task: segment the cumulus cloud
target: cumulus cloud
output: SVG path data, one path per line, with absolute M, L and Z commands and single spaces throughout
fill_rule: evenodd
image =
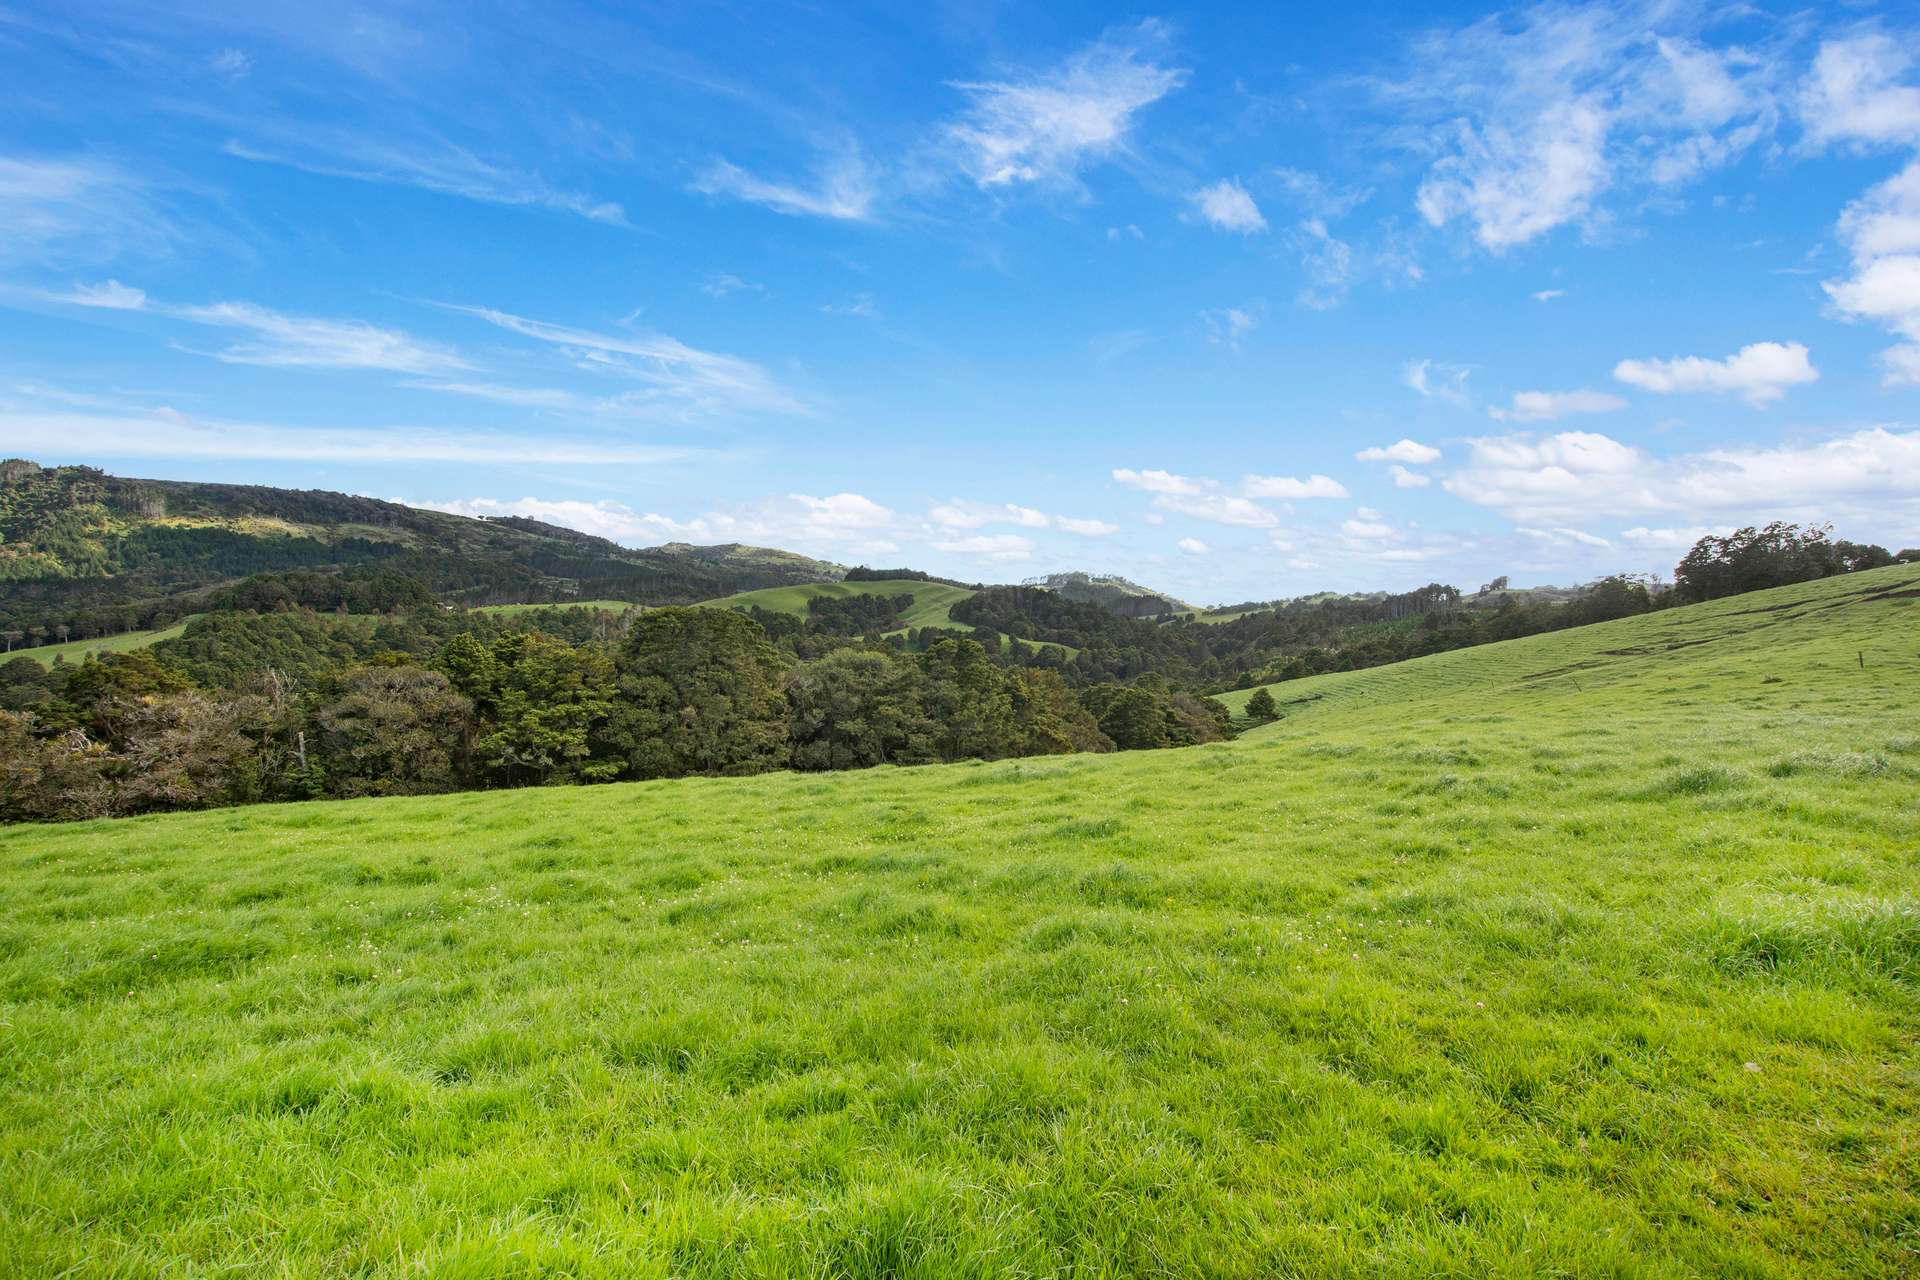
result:
M 1623 409 L 1627 403 L 1621 398 L 1608 393 L 1582 389 L 1565 392 L 1529 391 L 1516 392 L 1510 407 L 1489 406 L 1488 412 L 1495 420 L 1520 422 L 1553 421 L 1570 415 L 1611 412 Z
M 1798 105 L 1809 145 L 1920 142 L 1920 86 L 1899 83 L 1915 62 L 1909 47 L 1881 33 L 1871 32 L 1823 43 L 1801 87 Z
M 1357 460 L 1365 462 L 1389 462 L 1415 464 L 1428 464 L 1441 458 L 1441 450 L 1407 438 L 1403 438 L 1394 444 L 1382 447 L 1376 446 L 1364 449 L 1354 454 Z
M 1292 500 L 1315 499 L 1338 499 L 1348 497 L 1348 492 L 1342 484 L 1325 475 L 1313 474 L 1304 480 L 1288 476 L 1264 476 L 1249 474 L 1242 479 L 1242 490 L 1248 497 Z
M 1788 388 L 1817 381 L 1819 374 L 1808 358 L 1808 349 L 1801 343 L 1758 342 L 1745 346 L 1731 356 L 1718 360 L 1695 356 L 1670 359 L 1623 360 L 1613 369 L 1615 379 L 1654 393 L 1733 393 L 1760 407 L 1782 398 Z
M 1846 318 L 1878 322 L 1903 340 L 1882 354 L 1886 384 L 1920 384 L 1920 161 L 1913 161 L 1894 177 L 1875 186 L 1844 210 L 1838 228 L 1854 259 L 1852 275 L 1822 284 L 1836 311 Z
M 1447 492 L 1535 527 L 1575 526 L 1600 518 L 1716 512 L 1751 520 L 1795 513 L 1829 514 L 1841 503 L 1866 512 L 1920 511 L 1920 431 L 1873 428 L 1810 444 L 1718 448 L 1664 459 L 1598 433 L 1565 432 L 1543 437 L 1516 435 L 1475 439 L 1469 463 L 1442 481 Z
M 1243 234 L 1249 234 L 1266 230 L 1267 222 L 1252 197 L 1236 178 L 1218 182 L 1194 192 L 1190 198 L 1197 207 L 1199 216 L 1214 227 Z
M 1092 518 L 1079 518 L 1060 516 L 1055 521 L 1060 529 L 1080 536 L 1099 537 L 1109 536 L 1119 532 L 1119 525 Z
M 1199 539 L 1189 537 L 1178 540 L 1176 544 L 1179 550 L 1188 554 L 1197 555 L 1203 555 L 1209 553 L 1211 549 L 1207 543 Z
M 475 516 L 521 516 L 576 529 L 629 545 L 649 545 L 664 541 L 707 543 L 742 542 L 811 550 L 824 554 L 866 554 L 896 551 L 899 520 L 891 510 L 859 494 L 845 492 L 824 497 L 801 494 L 779 495 L 731 509 L 717 509 L 682 518 L 638 509 L 614 500 L 591 501 L 530 497 L 509 500 L 485 498 L 408 502 L 417 506 Z
M 1000 80 L 954 83 L 970 100 L 969 110 L 945 130 L 962 170 L 982 189 L 1025 184 L 1072 186 L 1083 164 L 1112 155 L 1124 147 L 1137 113 L 1185 83 L 1186 70 L 1166 65 L 1159 52 L 1167 37 L 1163 25 L 1151 20 L 1130 28 L 1110 31 L 1097 42 L 1046 71 L 1020 71 Z
M 1123 485 L 1146 492 L 1165 495 L 1197 495 L 1205 492 L 1210 482 L 1178 475 L 1162 470 L 1138 471 L 1122 468 L 1111 471 L 1112 478 Z
M 1399 464 L 1393 464 L 1387 469 L 1397 488 L 1424 488 L 1431 485 L 1432 478 L 1424 474 L 1415 472 Z

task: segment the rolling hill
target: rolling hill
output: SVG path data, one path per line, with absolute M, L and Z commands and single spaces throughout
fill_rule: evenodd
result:
M 1229 744 L 1167 752 L 277 806 L 0 832 L 0 1255 L 14 1274 L 677 1275 L 1909 1276 L 1919 1212 L 1912 1049 L 1920 1035 L 1920 570 L 1899 567 L 1275 687 L 1288 716 Z
M 466 604 L 566 602 L 573 599 L 613 599 L 647 603 L 691 603 L 745 589 L 838 579 L 844 568 L 787 552 L 732 544 L 706 547 L 677 543 L 637 550 L 568 529 L 519 518 L 478 519 L 332 492 L 120 478 L 85 467 L 44 468 L 14 460 L 0 466 L 0 630 L 67 625 L 77 637 L 101 636 L 167 625 L 198 609 L 213 590 L 259 572 L 375 566 L 414 576 L 441 599 Z

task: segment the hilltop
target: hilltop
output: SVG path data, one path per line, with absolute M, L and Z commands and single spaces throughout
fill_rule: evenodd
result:
M 1119 575 L 1092 574 L 1081 571 L 1069 571 L 1029 580 L 1025 585 L 1045 588 L 1073 601 L 1096 604 L 1120 616 L 1148 618 L 1192 611 L 1192 607 L 1171 596 L 1150 589 Z
M 1910 1133 L 1920 1094 L 1907 1063 L 1920 1028 L 1920 880 L 1916 880 L 1920 568 L 1859 573 L 1275 687 L 1286 717 L 1227 744 L 1173 751 L 290 805 L 0 831 L 0 1016 L 7 1028 L 0 1218 L 16 1271 L 233 1271 L 627 1276 L 1054 1274 L 1904 1276 L 1919 1208 Z
M 690 603 L 753 588 L 838 579 L 843 567 L 784 551 L 735 544 L 701 547 L 678 543 L 637 550 L 573 530 L 522 518 L 472 518 L 335 492 L 115 477 L 87 467 L 44 468 L 18 461 L 0 465 L 0 629 L 67 624 L 78 638 L 154 628 L 198 611 L 212 591 L 260 572 L 378 567 L 413 577 L 441 599 L 470 605 L 614 598 L 642 603 Z

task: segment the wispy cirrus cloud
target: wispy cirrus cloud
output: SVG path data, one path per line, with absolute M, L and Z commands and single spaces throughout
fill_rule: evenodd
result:
M 1164 24 L 1152 20 L 1112 31 L 1052 68 L 1012 70 L 1003 79 L 953 82 L 971 100 L 967 112 L 943 129 L 961 169 L 982 189 L 1026 184 L 1075 186 L 1081 166 L 1123 150 L 1137 113 L 1185 83 L 1187 71 L 1167 64 L 1163 52 L 1168 34 Z
M 215 459 L 316 463 L 420 464 L 431 463 L 516 466 L 656 466 L 703 456 L 701 450 L 546 437 L 534 439 L 515 433 L 450 430 L 405 426 L 323 428 L 223 419 L 183 413 L 165 407 L 119 412 L 77 413 L 27 406 L 0 405 L 0 435 L 12 450 L 42 458 L 82 460 L 121 458 Z
M 341 130 L 302 129 L 281 131 L 275 143 L 262 145 L 236 138 L 225 142 L 223 152 L 241 160 L 291 168 L 321 176 L 387 185 L 412 187 L 487 204 L 544 208 L 615 227 L 630 226 L 620 203 L 552 185 L 538 174 L 490 163 L 460 145 L 436 138 L 407 142 Z
M 725 159 L 715 159 L 691 184 L 694 191 L 759 204 L 780 213 L 855 222 L 874 221 L 880 196 L 879 180 L 866 156 L 856 147 L 848 143 L 819 161 L 809 179 L 803 181 L 768 179 L 752 173 Z
M 0 264 L 75 267 L 99 266 L 130 255 L 161 256 L 180 244 L 183 235 L 175 219 L 161 206 L 150 185 L 116 163 L 88 156 L 49 157 L 0 155 Z
M 1412 42 L 1404 69 L 1374 82 L 1376 97 L 1405 116 L 1419 147 L 1432 157 L 1415 205 L 1434 227 L 1464 219 L 1483 249 L 1503 253 L 1568 224 L 1589 223 L 1602 216 L 1600 201 L 1612 188 L 1671 188 L 1738 157 L 1775 131 L 1781 62 L 1769 47 L 1709 46 L 1707 8 L 1646 0 L 1630 6 L 1549 2 L 1487 17 L 1462 27 L 1432 30 Z
M 555 346 L 573 358 L 583 369 L 635 379 L 647 387 L 647 400 L 664 409 L 686 414 L 748 412 L 803 414 L 809 410 L 760 365 L 740 357 L 695 348 L 666 335 L 654 333 L 603 333 L 532 319 L 485 307 L 443 303 L 445 309 L 472 316 L 499 328 Z
M 473 369 L 468 360 L 453 348 L 417 337 L 400 330 L 351 319 L 311 317 L 284 312 L 240 300 L 194 305 L 165 303 L 150 297 L 145 291 L 111 279 L 101 283 L 78 285 L 68 292 L 41 295 L 52 301 L 94 309 L 144 313 L 212 328 L 243 332 L 248 337 L 221 349 L 203 353 L 226 363 L 286 368 L 382 371 L 421 375 Z

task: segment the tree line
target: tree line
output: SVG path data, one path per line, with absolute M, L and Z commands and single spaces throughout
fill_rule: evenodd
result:
M 467 789 L 824 769 L 1174 746 L 1222 739 L 1231 733 L 1225 708 L 1158 680 L 1075 691 L 1055 672 L 1001 666 L 970 638 L 950 636 L 913 655 L 854 640 L 803 662 L 781 651 L 749 615 L 728 609 L 674 607 L 588 624 L 585 609 L 500 621 L 481 615 L 414 614 L 378 620 L 331 617 L 308 610 L 208 615 L 175 641 L 50 669 L 23 657 L 0 666 L 0 820 L 59 820 L 288 799 L 426 793 Z M 578 641 L 553 633 L 570 621 L 583 633 Z

